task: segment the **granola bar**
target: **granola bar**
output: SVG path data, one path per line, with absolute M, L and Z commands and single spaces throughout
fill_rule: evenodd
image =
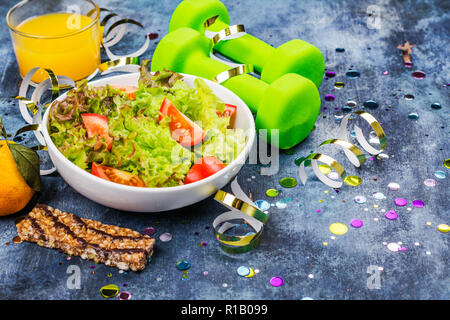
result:
M 18 234 L 23 241 L 34 242 L 41 246 L 58 249 L 66 254 L 79 256 L 84 259 L 88 259 L 124 270 L 140 271 L 144 269 L 149 258 L 152 254 L 155 239 L 130 229 L 109 225 L 96 221 L 79 217 L 39 203 L 25 218 L 16 224 Z

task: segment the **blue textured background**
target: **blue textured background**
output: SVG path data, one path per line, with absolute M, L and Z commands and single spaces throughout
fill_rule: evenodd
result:
M 449 250 L 448 234 L 437 232 L 436 225 L 449 222 L 449 179 L 439 180 L 432 175 L 437 170 L 449 171 L 441 164 L 445 158 L 449 158 L 448 74 L 449 3 L 444 1 L 396 1 L 392 0 L 350 1 L 241 0 L 225 1 L 230 13 L 231 22 L 245 24 L 247 31 L 275 46 L 294 38 L 301 38 L 315 45 L 323 52 L 327 68 L 338 73 L 336 78 L 324 81 L 320 89 L 321 95 L 336 94 L 335 102 L 323 102 L 321 114 L 310 137 L 294 149 L 294 154 L 281 154 L 279 174 L 269 177 L 260 176 L 258 165 L 246 165 L 239 174 L 239 181 L 244 190 L 250 189 L 255 199 L 265 199 L 271 202 L 291 198 L 285 209 L 272 208 L 262 243 L 258 249 L 242 255 L 223 254 L 214 241 L 211 225 L 214 218 L 226 209 L 210 198 L 190 207 L 171 212 L 155 214 L 140 214 L 116 211 L 94 203 L 76 193 L 56 174 L 43 178 L 44 193 L 21 213 L 0 219 L 0 299 L 102 299 L 98 289 L 105 284 L 114 283 L 137 299 L 300 299 L 307 296 L 316 299 L 449 299 Z M 162 243 L 158 238 L 152 262 L 140 273 L 120 273 L 115 269 L 100 265 L 74 257 L 69 261 L 59 252 L 28 243 L 13 245 L 11 240 L 16 234 L 14 220 L 29 210 L 36 201 L 89 218 L 142 231 L 146 226 L 155 226 L 158 236 L 165 231 L 173 234 L 172 242 Z M 338 194 L 309 175 L 308 185 L 287 189 L 280 188 L 279 180 L 286 176 L 297 177 L 296 157 L 306 155 L 325 139 L 332 138 L 338 126 L 334 119 L 335 107 L 342 107 L 348 99 L 356 100 L 359 106 L 368 99 L 376 99 L 381 107 L 369 111 L 381 121 L 388 138 L 389 161 L 369 161 L 359 170 L 343 160 L 349 172 L 363 176 L 363 184 L 355 188 L 344 186 Z M 17 103 L 6 98 L 17 94 L 20 78 L 5 21 L 0 26 L 0 75 L 0 113 L 9 132 L 13 133 L 25 124 L 19 113 Z M 124 17 L 131 17 L 142 22 L 148 32 L 157 32 L 161 38 L 166 34 L 170 16 L 179 1 L 122 0 L 118 1 L 98 1 L 100 6 L 112 9 Z M 355 218 L 363 219 L 365 224 L 361 229 L 350 228 L 347 234 L 330 239 L 329 224 L 336 222 L 348 223 Z M 405 69 L 396 46 L 407 40 L 417 45 L 413 50 L 414 69 Z M 81 269 L 81 290 L 71 290 L 66 287 L 68 265 L 78 265 Z M 368 265 L 382 266 L 380 290 L 371 290 L 366 286 Z M 394 209 L 393 199 L 404 196 L 409 202 L 407 207 L 396 209 L 400 218 L 394 222 L 386 219 L 379 209 Z M 368 29 L 368 5 L 377 5 L 381 10 L 381 29 Z M 259 269 L 260 273 L 249 279 L 239 277 L 235 270 L 241 265 Z M 174 267 L 179 258 L 191 262 L 188 280 L 182 280 L 183 273 Z M 383 243 L 402 241 L 407 251 L 391 253 Z M 345 79 L 345 72 L 352 66 L 361 72 L 361 79 Z M 285 281 L 284 286 L 277 288 L 270 286 L 269 281 L 272 276 L 282 276 Z M 265 189 L 277 188 L 283 192 L 276 199 L 267 199 Z M 0 3 L 0 16 L 4 16 L 15 1 L 5 0 Z M 405 210 L 415 198 L 424 200 L 425 208 Z M 425 71 L 428 76 L 422 80 L 412 79 L 410 72 L 417 69 Z M 425 187 L 423 180 L 434 177 L 440 183 L 434 188 Z M 401 184 L 401 189 L 396 192 L 387 190 L 387 184 L 392 181 Z M 365 195 L 369 201 L 360 206 L 352 200 L 357 195 Z M 382 192 L 388 197 L 384 200 L 374 200 L 371 196 L 374 191 Z M 30 146 L 35 144 L 33 136 L 27 133 L 23 142 Z M 335 91 L 334 82 L 341 80 L 346 84 L 345 88 Z M 406 117 L 411 112 L 417 112 L 421 117 L 414 122 Z M 159 38 L 152 43 L 145 56 L 150 58 Z M 429 108 L 432 102 L 440 102 L 443 107 L 439 111 Z M 135 41 L 128 39 L 127 45 L 139 47 L 140 37 Z M 410 102 L 403 98 L 405 94 L 413 94 L 416 98 Z M 346 48 L 345 53 L 335 53 L 337 47 Z M 197 247 L 200 241 L 208 242 L 206 247 Z

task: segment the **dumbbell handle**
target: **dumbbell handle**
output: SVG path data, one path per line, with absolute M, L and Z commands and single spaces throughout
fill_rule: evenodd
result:
M 274 53 L 275 48 L 261 40 L 249 34 L 246 34 L 241 37 L 231 40 L 218 42 L 214 49 L 226 57 L 231 57 L 236 61 L 246 64 L 252 64 L 257 72 L 261 74 L 264 65 Z M 229 27 L 229 25 L 219 20 L 219 18 L 206 30 L 213 32 L 217 32 L 225 28 Z
M 263 95 L 264 91 L 268 88 L 268 84 L 248 74 L 244 74 L 233 77 L 221 84 L 235 93 L 244 100 L 244 102 L 248 105 L 252 112 L 256 113 L 259 104 Z M 191 55 L 187 55 L 182 59 L 185 59 L 183 66 L 179 71 L 184 73 L 196 75 L 207 79 L 212 80 L 219 74 L 230 69 L 230 66 L 215 60 L 209 57 L 205 57 L 202 53 L 199 52 Z

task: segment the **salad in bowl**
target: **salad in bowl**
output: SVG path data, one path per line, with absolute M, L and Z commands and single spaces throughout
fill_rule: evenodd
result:
M 78 82 L 74 88 L 53 102 L 44 115 L 43 132 L 52 161 L 65 180 L 80 193 L 93 200 L 110 207 L 130 211 L 164 211 L 188 205 L 204 199 L 231 180 L 245 162 L 254 140 L 254 119 L 244 102 L 231 92 L 218 84 L 205 79 L 164 70 L 152 74 L 144 63 L 139 73 L 113 77 L 89 83 L 85 80 Z

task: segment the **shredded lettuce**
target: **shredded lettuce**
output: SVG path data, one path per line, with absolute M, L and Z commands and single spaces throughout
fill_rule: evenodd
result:
M 131 101 L 123 92 L 108 85 L 104 87 L 91 87 L 84 81 L 78 82 L 76 88 L 68 92 L 66 100 L 52 103 L 49 120 L 49 135 L 60 151 L 71 161 L 82 169 L 90 171 L 92 162 L 126 171 L 139 176 L 145 183 L 147 187 L 169 187 L 183 184 L 184 178 L 196 159 L 202 156 L 214 156 L 226 163 L 231 163 L 244 148 L 246 141 L 246 134 L 241 130 L 228 128 L 230 119 L 218 117 L 217 111 L 223 112 L 224 104 L 201 79 L 196 79 L 192 88 L 187 85 L 179 74 L 165 70 L 152 74 L 147 69 L 148 63 L 143 63 L 136 99 Z M 171 137 L 169 117 L 165 117 L 159 122 L 160 108 L 164 98 L 168 98 L 182 113 L 195 122 L 208 134 L 201 145 L 190 148 L 184 148 Z M 113 139 L 112 150 L 108 151 L 106 141 L 98 136 L 89 139 L 81 117 L 81 113 L 94 113 L 108 117 L 109 134 Z

